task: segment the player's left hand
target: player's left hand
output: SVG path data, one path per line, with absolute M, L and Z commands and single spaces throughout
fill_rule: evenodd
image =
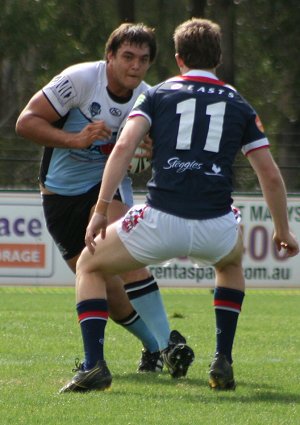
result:
M 153 142 L 149 135 L 147 134 L 139 145 L 139 147 L 143 149 L 142 153 L 137 154 L 137 157 L 142 157 L 146 158 L 150 160 L 152 159 L 152 154 Z
M 101 238 L 105 239 L 106 235 L 107 221 L 107 216 L 97 212 L 94 212 L 88 225 L 86 231 L 85 238 L 85 242 L 86 246 L 91 254 L 94 254 L 96 245 L 96 241 L 95 239 L 96 235 L 100 234 Z

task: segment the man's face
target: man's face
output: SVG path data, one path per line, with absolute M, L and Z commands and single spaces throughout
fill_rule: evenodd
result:
M 111 53 L 107 54 L 108 64 L 108 77 L 110 82 L 119 89 L 132 90 L 137 87 L 144 78 L 145 75 L 150 66 L 150 47 L 146 44 L 139 45 L 126 42 L 120 46 L 115 55 Z

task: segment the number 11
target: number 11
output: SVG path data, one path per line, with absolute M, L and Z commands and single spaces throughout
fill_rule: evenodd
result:
M 192 98 L 177 104 L 177 108 L 176 113 L 181 114 L 177 139 L 176 149 L 181 150 L 189 150 L 191 147 L 191 141 L 193 126 L 195 119 L 196 99 Z M 210 116 L 209 127 L 204 148 L 204 150 L 212 152 L 218 152 L 222 135 L 224 118 L 226 105 L 226 102 L 220 102 L 212 104 L 206 106 L 206 114 Z

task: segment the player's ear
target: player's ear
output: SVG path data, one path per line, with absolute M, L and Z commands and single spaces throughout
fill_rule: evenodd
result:
M 180 70 L 183 68 L 184 64 L 184 63 L 179 54 L 177 52 L 175 55 L 175 59 Z
M 218 65 L 215 67 L 217 68 L 221 65 L 223 64 L 223 56 L 221 53 L 220 58 Z
M 106 61 L 109 62 L 112 58 L 114 55 L 112 51 L 109 51 L 106 56 Z

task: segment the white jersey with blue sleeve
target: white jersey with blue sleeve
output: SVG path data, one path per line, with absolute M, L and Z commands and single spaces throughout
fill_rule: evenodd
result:
M 138 96 L 149 87 L 145 82 L 141 82 L 139 86 L 133 91 L 132 97 L 124 102 L 110 96 L 107 90 L 106 61 L 101 61 L 84 63 L 71 66 L 55 77 L 43 88 L 43 92 L 53 107 L 61 117 L 59 126 L 67 132 L 79 132 L 88 124 L 102 119 L 112 131 L 111 140 L 97 140 L 89 148 L 81 149 L 45 148 L 41 164 L 40 179 L 42 185 L 49 190 L 57 194 L 69 196 L 83 194 L 101 181 L 106 161 L 116 141 L 117 132 L 121 123 L 131 110 Z

